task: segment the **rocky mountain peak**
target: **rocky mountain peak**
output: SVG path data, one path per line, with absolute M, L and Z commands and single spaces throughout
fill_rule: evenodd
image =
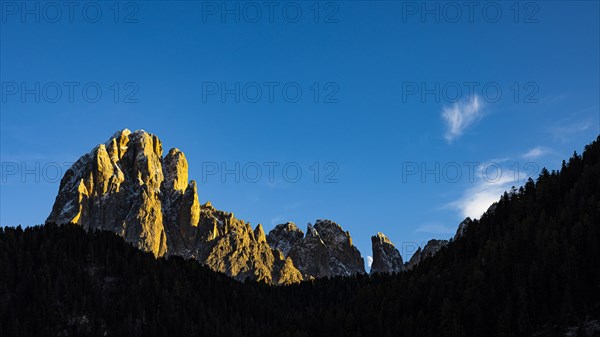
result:
M 358 249 L 352 245 L 352 241 L 348 232 L 343 231 L 342 227 L 336 223 L 329 220 L 317 220 L 314 227 L 308 223 L 306 236 L 291 247 L 289 254 L 297 267 L 301 271 L 305 278 L 324 277 L 338 275 L 344 275 L 348 276 L 360 273 L 365 273 L 364 266 L 364 262 Z
M 254 236 L 257 242 L 262 243 L 266 243 L 267 241 L 265 233 L 263 228 L 261 224 L 258 224 L 254 230 Z
M 252 229 L 248 222 L 235 218 L 234 213 L 217 210 L 210 202 L 200 205 L 197 182 L 189 180 L 188 163 L 184 153 L 176 148 L 171 148 L 164 157 L 162 143 L 158 137 L 143 130 L 131 131 L 123 129 L 76 161 L 62 179 L 54 205 L 47 221 L 61 224 L 74 223 L 93 230 L 99 229 L 113 231 L 141 249 L 151 252 L 156 256 L 177 255 L 195 259 L 211 268 L 241 280 L 248 277 L 274 284 L 298 281 L 302 279 L 364 273 L 364 262 L 349 233 L 337 223 L 326 219 L 319 219 L 308 225 L 305 233 L 292 222 L 277 225 L 266 235 L 261 224 Z M 401 256 L 390 240 L 381 232 L 372 238 L 374 260 L 372 272 L 397 272 L 404 269 Z M 444 243 L 430 241 L 409 263 L 415 265 L 424 257 L 435 254 Z
M 400 253 L 391 242 L 384 234 L 379 232 L 377 235 L 371 237 L 373 257 L 373 261 L 371 267 L 371 273 L 396 273 L 406 270 Z
M 392 244 L 393 245 L 391 241 L 383 234 L 384 233 L 379 232 L 374 236 L 372 237 L 372 241 L 375 239 L 379 242 L 388 244 Z
M 448 245 L 449 241 L 447 240 L 441 240 L 433 239 L 428 241 L 428 242 L 422 249 L 420 248 L 414 253 L 406 267 L 408 270 L 412 269 L 425 259 L 433 256 L 439 252 L 442 248 Z
M 183 152 L 176 148 L 172 148 L 163 160 L 164 165 L 163 170 L 164 179 L 163 188 L 168 191 L 174 191 L 183 192 L 186 188 L 188 184 L 188 162 Z
M 288 222 L 286 223 L 277 225 L 270 231 L 267 237 L 267 241 L 272 248 L 280 250 L 283 254 L 283 255 L 287 257 L 292 247 L 302 240 L 304 236 L 304 232 L 299 228 L 292 222 Z
M 167 249 L 160 195 L 160 186 L 163 180 L 161 161 L 162 146 L 157 137 L 142 131 L 137 131 L 132 134 L 126 129 L 116 133 L 106 142 L 97 146 L 89 153 L 81 157 L 66 172 L 61 182 L 56 200 L 51 213 L 46 221 L 60 224 L 69 223 L 76 223 L 87 229 L 101 229 L 115 231 L 140 248 L 151 252 L 157 256 L 165 255 Z
M 318 219 L 320 220 L 316 220 L 314 228 L 325 243 L 329 245 L 345 245 L 352 246 L 352 240 L 350 236 L 349 232 L 343 230 L 341 226 L 333 221 L 327 220 L 322 220 Z
M 214 269 L 239 279 L 252 278 L 272 283 L 296 281 L 302 276 L 299 271 L 279 253 L 275 254 L 267 242 L 265 233 L 260 224 L 254 231 L 247 222 L 236 219 L 232 213 L 217 211 L 210 203 L 200 206 L 196 181 L 188 181 L 188 164 L 184 153 L 173 147 L 163 159 L 162 143 L 156 136 L 141 130 L 133 132 L 125 129 L 115 133 L 108 141 L 95 147 L 91 152 L 81 157 L 66 173 L 61 182 L 55 203 L 47 221 L 59 224 L 73 223 L 81 225 L 88 229 L 113 231 L 143 250 L 151 252 L 156 256 L 175 255 L 196 259 Z
M 455 235 L 454 238 L 455 241 L 460 238 L 463 237 L 466 231 L 472 222 L 471 218 L 470 217 L 466 217 L 459 225 Z
M 312 237 L 319 238 L 320 240 L 320 236 L 316 229 L 314 228 L 312 224 L 309 223 L 307 226 L 306 238 L 307 237 Z
M 447 240 L 443 240 L 433 239 L 428 241 L 423 250 L 422 254 L 427 257 L 435 255 L 437 252 L 447 245 L 448 245 L 449 241 Z
M 412 270 L 421 260 L 421 256 L 422 250 L 420 246 L 413 254 L 410 259 L 405 266 L 407 270 Z

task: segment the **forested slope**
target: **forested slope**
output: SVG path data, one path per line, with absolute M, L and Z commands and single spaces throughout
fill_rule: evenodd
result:
M 523 187 L 502 196 L 494 210 L 471 224 L 462 238 L 442 249 L 437 255 L 422 262 L 415 270 L 394 275 L 360 275 L 349 278 L 321 279 L 290 286 L 275 287 L 253 282 L 241 283 L 203 267 L 196 262 L 174 257 L 155 259 L 153 255 L 134 248 L 112 233 L 104 232 L 87 233 L 81 227 L 48 225 L 29 228 L 5 228 L 0 231 L 0 336 L 370 336 L 521 336 L 538 334 L 542 336 L 562 335 L 565 327 L 577 327 L 600 316 L 600 137 L 580 155 L 574 154 L 558 173 L 544 170 L 536 182 L 530 180 Z

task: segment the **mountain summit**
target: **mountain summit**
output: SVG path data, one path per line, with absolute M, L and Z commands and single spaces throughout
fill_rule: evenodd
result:
M 107 142 L 98 146 L 75 162 L 62 179 L 52 211 L 46 221 L 48 223 L 80 225 L 87 230 L 105 230 L 114 232 L 135 246 L 158 257 L 175 255 L 195 259 L 216 271 L 222 272 L 239 280 L 250 279 L 276 284 L 294 283 L 309 278 L 365 273 L 363 260 L 359 251 L 353 244 L 349 233 L 344 231 L 341 226 L 328 220 L 317 220 L 313 228 L 309 223 L 306 235 L 292 223 L 277 226 L 267 237 L 260 223 L 255 229 L 245 221 L 235 218 L 233 214 L 215 209 L 209 202 L 203 205 L 199 203 L 197 183 L 193 180 L 188 181 L 188 164 L 184 153 L 174 147 L 163 157 L 162 143 L 156 136 L 141 130 L 132 132 L 126 129 L 115 133 Z

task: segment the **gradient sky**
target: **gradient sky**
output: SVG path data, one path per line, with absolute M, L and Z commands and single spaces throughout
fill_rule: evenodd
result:
M 141 3 L 77 2 L 72 11 L 61 2 L 50 8 L 43 2 L 2 2 L 0 150 L 2 169 L 0 192 L 0 223 L 5 226 L 42 224 L 50 211 L 63 173 L 71 163 L 122 128 L 143 129 L 161 137 L 165 151 L 176 146 L 186 154 L 190 167 L 189 178 L 197 180 L 200 202 L 211 201 L 217 208 L 234 212 L 236 216 L 269 229 L 280 222 L 293 221 L 304 230 L 307 223 L 326 217 L 343 225 L 365 257 L 371 254 L 370 237 L 381 230 L 397 245 L 405 259 L 430 238 L 449 238 L 466 215 L 478 217 L 502 192 L 545 167 L 558 169 L 562 160 L 594 140 L 600 131 L 599 94 L 599 6 L 597 1 L 482 2 L 472 7 L 460 3 L 430 2 L 281 2 L 269 8 L 261 2 L 145 2 Z M 234 169 L 239 162 L 240 181 L 233 176 L 209 175 L 206 168 Z M 277 163 L 272 181 L 267 164 Z M 238 97 L 223 90 L 234 90 L 237 82 L 240 88 Z M 269 98 L 269 83 L 278 82 Z M 256 179 L 256 166 L 262 167 L 260 178 Z M 294 183 L 297 167 L 303 175 Z M 94 100 L 97 86 L 103 93 Z

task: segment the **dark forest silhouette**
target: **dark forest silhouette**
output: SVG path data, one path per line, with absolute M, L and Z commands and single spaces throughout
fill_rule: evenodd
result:
M 463 237 L 443 248 L 437 255 L 422 262 L 415 270 L 393 275 L 360 275 L 349 278 L 320 279 L 291 286 L 278 287 L 252 282 L 240 283 L 191 261 L 176 257 L 156 259 L 150 254 L 139 251 L 114 234 L 106 232 L 88 233 L 75 225 L 0 229 L 0 336 L 318 336 L 516 336 L 529 335 L 558 336 L 564 327 L 581 325 L 586 318 L 600 318 L 600 137 L 587 147 L 582 155 L 575 154 L 556 171 L 543 170 L 536 182 L 530 179 L 524 186 L 502 196 L 496 208 L 472 223 Z

